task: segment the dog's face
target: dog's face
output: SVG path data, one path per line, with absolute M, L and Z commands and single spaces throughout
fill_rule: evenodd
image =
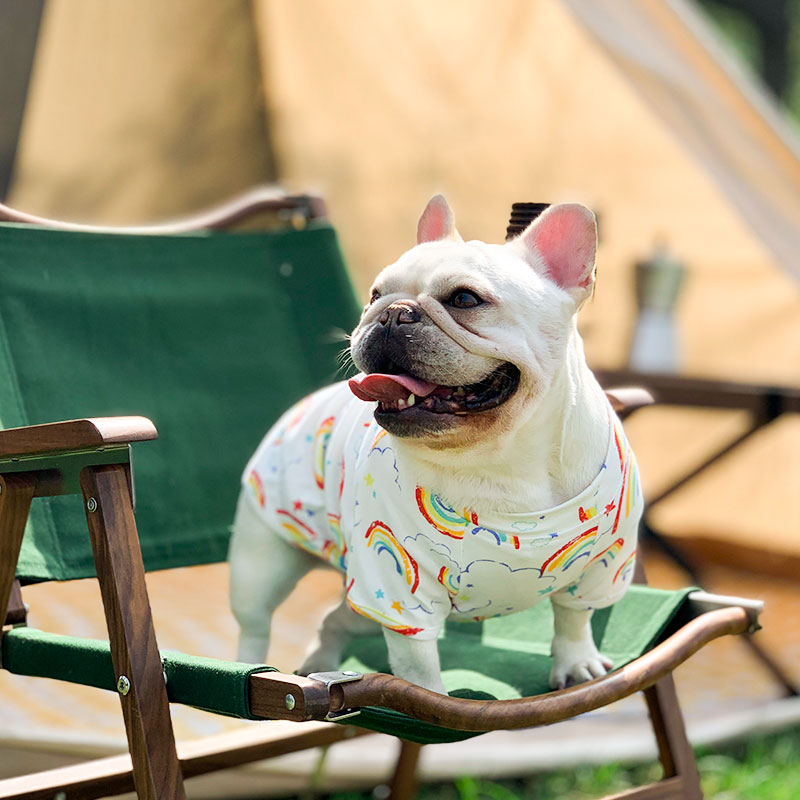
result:
M 568 340 L 574 332 L 574 314 L 593 288 L 596 235 L 594 215 L 581 205 L 551 206 L 516 239 L 502 246 L 463 241 L 455 229 L 453 215 L 443 196 L 432 198 L 418 224 L 418 244 L 381 272 L 372 286 L 371 298 L 351 339 L 352 360 L 364 375 L 350 382 L 353 392 L 362 399 L 379 402 L 374 417 L 388 432 L 435 448 L 464 447 L 516 426 L 547 390 L 564 359 Z

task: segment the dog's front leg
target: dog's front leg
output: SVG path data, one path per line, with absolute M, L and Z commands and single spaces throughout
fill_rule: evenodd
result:
M 561 689 L 571 684 L 587 681 L 604 675 L 612 666 L 612 662 L 598 651 L 594 642 L 590 623 L 592 611 L 570 609 L 553 602 L 554 622 L 554 636 L 551 650 L 553 665 L 550 675 L 550 688 Z
M 390 666 L 395 675 L 432 691 L 442 694 L 447 694 L 442 682 L 437 639 L 419 640 L 412 637 L 406 636 L 384 628 L 384 634 L 387 646 Z

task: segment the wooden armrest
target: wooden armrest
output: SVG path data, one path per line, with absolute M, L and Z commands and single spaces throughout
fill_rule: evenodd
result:
M 594 369 L 593 373 L 603 387 L 617 383 L 646 385 L 653 394 L 657 404 L 746 410 L 773 418 L 782 413 L 800 413 L 800 388 L 796 387 L 741 383 L 694 378 L 679 375 L 635 372 L 628 370 L 602 370 Z
M 652 393 L 642 387 L 634 386 L 630 387 L 616 387 L 605 390 L 605 394 L 613 409 L 618 415 L 620 419 L 624 419 L 639 408 L 655 403 Z
M 176 234 L 205 230 L 224 230 L 260 212 L 267 211 L 296 211 L 303 214 L 307 219 L 315 219 L 327 216 L 325 205 L 321 197 L 309 195 L 291 195 L 276 187 L 261 186 L 243 193 L 213 208 L 171 221 L 158 224 L 135 226 L 112 226 L 90 225 L 46 218 L 22 212 L 0 203 L 0 221 L 39 225 L 62 230 L 92 233 L 141 234 L 145 235 Z
M 138 416 L 90 418 L 0 430 L 0 458 L 39 455 L 56 452 L 95 449 L 113 445 L 156 439 L 158 434 L 154 425 L 148 418 Z
M 278 673 L 257 673 L 250 677 L 251 712 L 264 717 L 300 720 L 325 718 L 326 713 L 336 714 L 344 710 L 372 706 L 395 710 L 423 721 L 462 731 L 508 730 L 552 723 L 596 709 L 653 685 L 707 643 L 723 635 L 744 633 L 753 630 L 755 610 L 734 605 L 715 608 L 692 620 L 650 651 L 620 669 L 592 681 L 543 695 L 512 700 L 473 700 L 440 695 L 388 674 L 378 673 L 366 674 L 361 679 L 328 687 L 308 678 Z

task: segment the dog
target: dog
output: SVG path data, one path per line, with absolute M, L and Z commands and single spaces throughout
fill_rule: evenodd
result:
M 587 366 L 576 322 L 577 309 L 594 293 L 596 222 L 590 210 L 578 204 L 551 205 L 514 240 L 502 245 L 462 240 L 447 201 L 439 194 L 431 199 L 418 222 L 417 244 L 377 276 L 349 349 L 360 375 L 317 392 L 288 411 L 269 432 L 245 468 L 230 548 L 231 605 L 240 626 L 239 660 L 262 663 L 268 648 L 271 616 L 302 575 L 322 562 L 344 573 L 344 599 L 323 621 L 316 643 L 299 672 L 336 670 L 348 638 L 382 627 L 393 673 L 430 690 L 444 694 L 436 641 L 445 619 L 474 620 L 521 610 L 549 598 L 554 614 L 552 689 L 602 676 L 613 664 L 596 649 L 590 626 L 592 611 L 618 601 L 632 578 L 642 500 L 634 456 L 604 393 Z

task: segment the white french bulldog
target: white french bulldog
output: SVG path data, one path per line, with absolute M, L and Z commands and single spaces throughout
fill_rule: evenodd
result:
M 447 202 L 439 194 L 431 199 L 418 223 L 418 244 L 379 274 L 351 342 L 352 360 L 362 372 L 349 382 L 328 387 L 295 405 L 270 431 L 245 469 L 230 551 L 232 609 L 241 627 L 239 659 L 261 663 L 268 647 L 271 615 L 303 574 L 323 561 L 345 573 L 345 600 L 324 619 L 317 644 L 301 668 L 302 673 L 337 669 L 348 638 L 382 625 L 394 674 L 444 694 L 436 640 L 446 618 L 474 620 L 527 608 L 548 597 L 554 610 L 552 688 L 601 676 L 613 665 L 595 647 L 590 626 L 592 610 L 620 599 L 631 579 L 642 500 L 635 461 L 608 401 L 586 364 L 575 318 L 578 308 L 593 293 L 596 228 L 593 214 L 582 205 L 552 205 L 519 236 L 504 246 L 462 241 Z

